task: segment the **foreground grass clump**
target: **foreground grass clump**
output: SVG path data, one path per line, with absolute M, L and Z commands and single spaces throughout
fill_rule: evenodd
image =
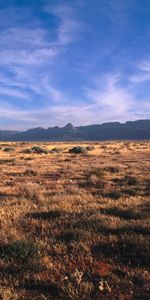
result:
M 150 162 L 149 158 L 150 142 L 112 142 L 94 143 L 94 149 L 92 143 L 80 143 L 81 147 L 86 148 L 86 155 L 77 155 L 68 151 L 77 147 L 76 143 L 52 143 L 44 142 L 32 147 L 31 143 L 9 143 L 0 145 L 1 168 L 0 193 L 0 299 L 5 300 L 35 300 L 40 299 L 49 300 L 96 300 L 103 299 L 120 300 L 149 299 L 150 283 L 149 260 L 150 240 L 149 236 L 150 232 Z M 2 151 L 5 146 L 14 148 L 14 153 Z M 44 155 L 39 149 L 45 149 L 48 155 Z M 35 152 L 31 149 L 36 148 Z
M 22 195 L 20 196 L 28 200 L 33 200 L 35 202 L 39 202 L 43 200 L 43 193 L 42 193 L 40 185 L 36 183 L 29 182 L 27 183 L 22 185 L 19 190 L 19 194 Z M 31 175 L 31 174 L 35 176 L 36 174 L 37 173 L 30 172 L 30 177 Z M 24 174 L 26 175 L 29 173 L 25 174 L 27 173 Z
M 28 264 L 33 262 L 38 255 L 38 250 L 36 244 L 31 241 L 23 240 L 18 240 L 20 241 L 15 241 L 15 242 L 11 244 L 1 245 L 0 248 L 0 256 L 1 258 L 11 262 L 14 261 L 18 263 L 24 264 Z

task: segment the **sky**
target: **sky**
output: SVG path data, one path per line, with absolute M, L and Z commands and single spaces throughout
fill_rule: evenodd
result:
M 70 122 L 76 126 L 116 121 L 124 122 L 128 120 L 145 119 L 150 118 L 150 0 L 6 0 L 0 0 L 0 129 L 27 130 L 25 129 L 41 126 L 46 128 L 57 125 L 62 126 Z

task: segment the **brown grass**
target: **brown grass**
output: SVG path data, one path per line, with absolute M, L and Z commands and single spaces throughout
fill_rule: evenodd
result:
M 85 154 L 70 154 L 68 150 L 79 144 L 75 143 L 46 143 L 0 143 L 0 166 L 1 170 L 0 185 L 0 299 L 4 300 L 19 299 L 76 299 L 117 299 L 121 300 L 136 299 L 149 299 L 150 279 L 149 269 L 150 265 L 149 211 L 150 207 L 150 142 L 114 142 L 80 143 L 85 147 L 95 145 Z M 26 150 L 35 146 L 40 146 L 46 153 L 34 153 Z M 2 151 L 6 148 L 13 148 L 13 151 Z M 50 151 L 53 149 L 61 149 L 61 151 Z

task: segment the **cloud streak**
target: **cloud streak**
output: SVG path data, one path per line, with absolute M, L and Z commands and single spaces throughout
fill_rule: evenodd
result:
M 18 21 L 17 8 L 14 9 L 13 21 L 7 23 L 7 29 L 2 30 L 0 40 L 0 55 L 1 59 L 0 64 L 1 70 L 0 83 L 1 85 L 0 93 L 11 97 L 15 97 L 22 99 L 29 99 L 31 95 L 24 90 L 30 90 L 32 93 L 48 100 L 57 101 L 61 101 L 63 93 L 53 83 L 53 71 L 55 62 L 59 61 L 62 52 L 74 39 L 74 35 L 79 28 L 79 22 L 76 21 L 73 15 L 73 11 L 71 7 L 66 5 L 56 5 L 52 6 L 48 5 L 43 7 L 43 10 L 48 16 L 53 15 L 58 21 L 55 30 L 56 32 L 55 39 L 50 37 L 54 35 L 54 30 L 49 31 L 49 28 L 34 27 L 30 21 L 27 28 L 25 24 L 21 27 L 15 26 L 12 27 L 12 23 L 16 23 L 16 18 Z M 4 10 L 4 14 L 12 16 L 9 10 Z M 24 11 L 20 11 L 21 16 Z M 5 87 L 1 86 L 5 84 Z
M 145 60 L 143 61 L 136 65 L 138 66 L 136 67 L 137 71 L 136 74 L 130 77 L 130 80 L 131 82 L 136 84 L 145 82 L 150 80 L 150 60 Z
M 149 117 L 150 102 L 146 101 L 142 103 L 137 104 L 133 94 L 121 87 L 120 82 L 120 75 L 112 74 L 108 74 L 107 76 L 103 76 L 103 84 L 104 88 L 103 91 L 99 90 L 98 83 L 96 84 L 95 88 L 87 89 L 86 87 L 84 90 L 85 96 L 85 102 L 79 105 L 71 104 L 73 105 L 67 104 L 65 106 L 58 102 L 51 106 L 50 105 L 42 109 L 27 110 L 19 110 L 15 107 L 10 106 L 10 107 L 3 105 L 0 111 L 0 118 L 8 111 L 8 118 L 13 120 L 17 119 L 19 120 L 23 120 L 25 124 L 37 126 L 42 126 L 47 127 L 47 123 L 49 126 L 58 125 L 66 125 L 66 120 L 72 122 L 77 126 L 82 125 L 95 123 L 99 123 L 111 121 L 124 121 L 132 119 L 136 119 L 145 117 Z M 136 112 L 134 110 L 136 104 Z M 98 77 L 97 82 L 100 80 Z
M 40 0 L 27 6 L 23 0 L 22 5 L 15 5 L 15 1 L 13 6 L 6 4 L 7 8 L 0 10 L 0 116 L 3 127 L 11 127 L 16 121 L 16 128 L 29 128 L 35 126 L 43 126 L 64 125 L 69 122 L 79 125 L 112 121 L 122 121 L 144 117 L 150 117 L 149 100 L 150 60 L 141 57 L 149 57 L 141 54 L 141 47 L 133 34 L 138 29 L 133 26 L 133 11 L 137 13 L 135 5 L 137 1 L 122 0 L 112 0 L 107 3 L 102 3 L 96 0 L 93 6 L 87 2 L 78 1 L 74 3 L 70 1 L 46 1 Z M 140 56 L 138 52 L 139 45 Z

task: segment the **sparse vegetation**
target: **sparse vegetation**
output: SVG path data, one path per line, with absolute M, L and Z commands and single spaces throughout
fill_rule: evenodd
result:
M 48 152 L 48 151 L 38 146 L 34 146 L 34 148 L 33 146 L 31 150 L 33 153 L 42 154 L 42 153 L 47 154 Z
M 88 146 L 85 148 L 89 151 L 91 151 L 95 149 L 96 148 L 92 145 Z
M 54 153 L 61 153 L 62 152 L 62 148 L 56 147 L 52 149 L 51 152 Z
M 14 163 L 15 159 L 0 159 L 0 164 L 13 163 Z
M 32 200 L 36 202 L 44 200 L 43 199 L 43 194 L 42 194 L 40 185 L 36 183 L 29 182 L 20 186 L 19 192 L 21 196 L 22 197 L 28 200 Z
M 38 250 L 36 246 L 33 242 L 24 240 L 18 240 L 20 241 L 16 241 L 13 243 L 12 244 L 0 245 L 0 258 L 4 259 L 7 261 L 22 264 L 27 264 L 32 263 L 35 258 L 37 258 L 38 254 Z
M 14 150 L 14 148 L 12 147 L 6 147 L 2 150 L 5 152 L 13 152 Z
M 74 143 L 51 143 L 45 142 L 32 147 L 30 143 L 7 143 L 7 147 L 14 148 L 14 152 L 4 151 L 5 144 L 1 145 L 0 150 L 1 177 L 0 182 L 0 287 L 0 299 L 4 300 L 33 299 L 80 300 L 117 299 L 122 300 L 149 299 L 150 280 L 149 265 L 150 257 L 149 253 L 150 243 L 149 211 L 150 207 L 150 165 L 149 156 L 150 142 L 120 142 L 94 143 L 94 149 L 92 143 L 82 143 L 79 147 Z M 75 155 L 79 153 L 89 155 Z M 28 154 L 23 156 L 22 152 Z
M 86 154 L 87 152 L 87 148 L 82 146 L 76 146 L 78 147 L 74 147 L 70 149 L 69 148 L 69 153 L 80 154 Z

